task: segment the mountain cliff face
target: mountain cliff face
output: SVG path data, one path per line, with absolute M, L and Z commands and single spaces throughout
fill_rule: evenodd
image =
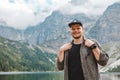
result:
M 23 36 L 22 38 L 22 30 L 18 30 L 7 26 L 1 25 L 0 26 L 0 36 L 2 36 L 9 39 L 14 40 L 18 40 L 16 41 L 21 40 L 22 40 Z
M 120 17 L 120 9 L 119 11 L 120 7 L 120 2 L 118 3 L 116 3 L 108 7 L 101 17 L 98 19 L 95 25 L 90 31 L 89 34 L 90 32 L 90 36 L 96 39 L 102 43 L 110 42 L 113 41 L 111 42 L 116 41 L 120 41 L 120 35 L 117 34 L 120 34 L 120 27 L 119 29 L 120 23 L 120 19 L 119 21 Z

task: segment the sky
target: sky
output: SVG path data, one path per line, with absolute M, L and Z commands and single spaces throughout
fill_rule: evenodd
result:
M 17 29 L 24 29 L 28 27 L 29 26 L 36 25 L 41 22 L 44 21 L 46 17 L 50 15 L 53 11 L 58 10 L 60 10 L 62 13 L 67 14 L 84 13 L 89 16 L 94 16 L 101 15 L 105 10 L 108 6 L 116 2 L 120 1 L 120 0 L 0 0 L 0 23 L 4 23 L 4 24 L 8 25 Z

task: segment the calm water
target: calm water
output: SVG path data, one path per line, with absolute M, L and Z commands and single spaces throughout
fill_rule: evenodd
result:
M 18 72 L 20 73 L 16 72 L 8 73 L 9 72 L 5 73 L 0 72 L 0 80 L 63 80 L 63 73 L 61 72 Z M 101 79 L 104 80 L 120 80 L 120 73 L 101 73 Z

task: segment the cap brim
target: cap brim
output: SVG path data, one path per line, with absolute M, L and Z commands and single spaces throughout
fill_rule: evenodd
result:
M 79 22 L 73 22 L 68 24 L 70 28 L 72 25 L 79 24 L 81 26 L 83 25 Z

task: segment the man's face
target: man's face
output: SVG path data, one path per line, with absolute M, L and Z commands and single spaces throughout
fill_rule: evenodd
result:
M 83 35 L 83 31 L 84 31 L 82 26 L 79 25 L 79 24 L 75 24 L 71 26 L 70 29 L 71 35 L 72 35 L 74 39 L 78 39 Z

